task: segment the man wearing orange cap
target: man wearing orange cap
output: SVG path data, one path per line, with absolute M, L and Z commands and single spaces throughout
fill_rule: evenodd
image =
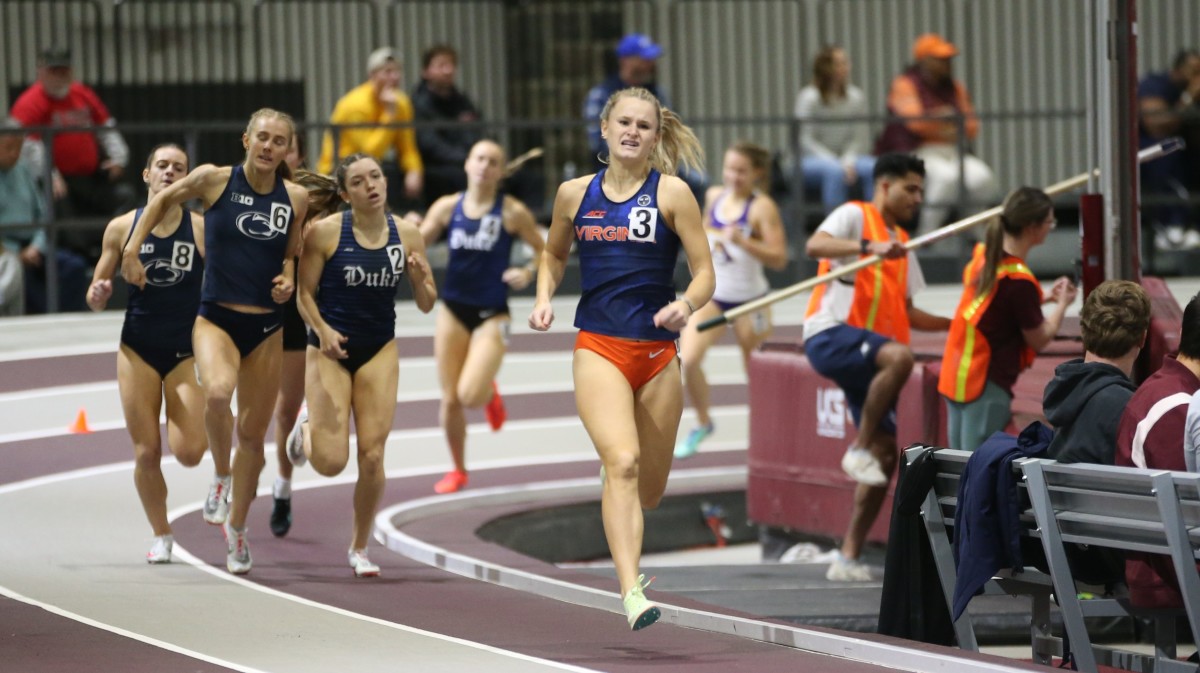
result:
M 927 232 L 942 226 L 948 214 L 949 207 L 959 201 L 960 176 L 959 169 L 961 159 L 966 202 L 974 210 L 998 197 L 996 180 L 990 167 L 973 154 L 967 153 L 960 158 L 960 150 L 966 151 L 968 143 L 975 140 L 979 131 L 979 122 L 965 86 L 951 76 L 951 60 L 958 52 L 957 48 L 938 34 L 928 33 L 916 38 L 913 47 L 914 63 L 893 80 L 887 103 L 889 115 L 893 118 L 878 140 L 875 153 L 911 152 L 924 160 L 926 171 L 926 201 L 920 217 L 920 231 Z

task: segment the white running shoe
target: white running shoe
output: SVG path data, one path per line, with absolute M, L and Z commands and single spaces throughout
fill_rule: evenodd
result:
M 868 566 L 857 559 L 847 559 L 839 553 L 826 572 L 826 579 L 835 582 L 869 582 L 873 580 Z
M 868 450 L 858 447 L 850 447 L 845 453 L 841 462 L 842 468 L 846 474 L 859 483 L 870 486 L 886 486 L 890 481 L 889 476 L 885 474 L 879 461 Z
M 302 425 L 308 421 L 308 413 L 306 404 L 301 407 L 296 421 L 288 436 L 286 448 L 288 457 L 293 466 L 298 467 L 304 466 L 307 462 L 307 457 L 304 452 L 303 447 L 303 440 Z
M 173 545 L 173 536 L 169 534 L 162 536 L 158 536 L 154 538 L 154 542 L 151 548 L 146 555 L 146 561 L 150 564 L 162 564 L 171 562 L 171 556 Z
M 208 524 L 219 525 L 224 524 L 228 516 L 230 491 L 230 479 L 214 478 L 203 507 L 203 518 Z
M 356 577 L 377 577 L 380 573 L 380 567 L 369 560 L 367 549 L 362 549 L 356 550 L 352 549 L 348 551 L 348 561 L 350 566 L 353 570 Z
M 227 557 L 227 570 L 232 574 L 239 575 L 246 574 L 252 569 L 252 560 L 246 537 L 247 531 L 244 527 L 241 531 L 236 531 L 227 521 L 223 526 L 228 548 Z

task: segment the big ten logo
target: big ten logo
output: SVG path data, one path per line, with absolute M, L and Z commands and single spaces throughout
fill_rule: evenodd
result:
M 846 438 L 846 406 L 844 392 L 839 388 L 818 387 L 816 391 L 817 431 L 818 436 L 840 439 Z

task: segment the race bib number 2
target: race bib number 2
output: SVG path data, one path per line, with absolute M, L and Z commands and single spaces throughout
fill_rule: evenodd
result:
M 386 249 L 391 266 L 391 270 L 393 274 L 398 275 L 402 274 L 405 268 L 406 258 L 404 248 L 402 244 L 396 245 L 388 245 Z
M 628 217 L 628 240 L 655 243 L 658 209 L 651 207 L 635 207 L 630 210 Z

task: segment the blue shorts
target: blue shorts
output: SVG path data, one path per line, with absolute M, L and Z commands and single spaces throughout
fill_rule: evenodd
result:
M 281 328 L 283 320 L 279 311 L 268 313 L 244 313 L 210 302 L 202 302 L 198 313 L 226 333 L 237 347 L 242 358 L 247 357 L 255 348 Z
M 365 343 L 359 343 L 360 340 L 350 338 L 341 346 L 343 351 L 347 354 L 346 358 L 335 361 L 353 377 L 360 368 L 371 360 L 388 344 L 392 342 L 395 338 L 390 338 L 379 341 L 369 341 Z M 316 332 L 310 330 L 307 335 L 307 345 L 320 350 L 320 339 Z
M 160 379 L 165 380 L 172 371 L 181 363 L 193 357 L 192 346 L 188 342 L 186 346 L 178 347 L 165 346 L 150 340 L 142 339 L 134 335 L 131 331 L 122 330 L 121 342 L 129 348 L 140 358 L 157 372 Z
M 875 360 L 880 348 L 891 340 L 877 333 L 848 325 L 841 324 L 818 333 L 805 341 L 804 346 L 806 355 L 815 370 L 823 376 L 833 381 L 843 390 L 856 427 L 860 424 L 862 408 L 871 382 L 878 370 Z M 896 415 L 894 405 L 880 422 L 879 430 L 892 435 L 896 435 Z

